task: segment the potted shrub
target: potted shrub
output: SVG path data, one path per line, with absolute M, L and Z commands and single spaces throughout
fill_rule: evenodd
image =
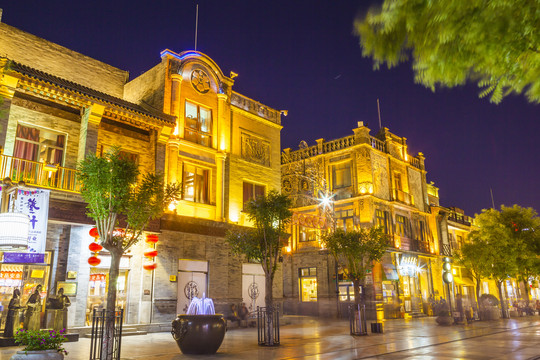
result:
M 490 294 L 482 294 L 479 299 L 480 309 L 479 315 L 482 320 L 496 320 L 500 318 L 500 312 L 498 307 L 499 301 L 494 295 Z
M 58 332 L 51 330 L 27 330 L 21 329 L 14 335 L 14 339 L 17 344 L 24 346 L 23 350 L 19 351 L 10 358 L 12 360 L 60 360 L 64 359 L 64 355 L 67 355 L 67 351 L 61 346 L 67 339 L 63 336 L 65 330 Z
M 437 324 L 442 325 L 450 325 L 453 323 L 453 319 L 450 313 L 450 311 L 448 303 L 443 299 L 442 298 L 439 302 L 435 303 L 433 307 L 434 312 L 437 316 L 436 320 Z

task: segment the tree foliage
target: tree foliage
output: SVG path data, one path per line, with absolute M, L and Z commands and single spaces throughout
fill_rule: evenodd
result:
M 364 56 L 372 58 L 376 69 L 383 63 L 390 68 L 412 58 L 415 81 L 433 90 L 438 86 L 453 87 L 464 84 L 469 80 L 478 84 L 482 89 L 479 97 L 490 96 L 490 102 L 498 103 L 509 93 L 525 93 L 528 100 L 534 103 L 540 103 L 540 37 L 538 33 L 540 14 L 540 1 L 485 0 L 453 0 L 441 1 L 419 0 L 385 0 L 382 6 L 370 9 L 366 15 L 357 19 L 354 26 L 356 33 L 359 37 Z
M 79 165 L 79 179 L 82 185 L 81 194 L 83 198 L 87 203 L 88 215 L 95 220 L 101 243 L 107 250 L 123 253 L 137 241 L 148 222 L 160 216 L 167 205 L 171 202 L 178 199 L 180 195 L 180 187 L 176 184 L 169 184 L 165 186 L 163 177 L 152 173 L 146 173 L 141 176 L 137 165 L 133 162 L 124 158 L 120 154 L 120 148 L 114 147 L 101 157 L 92 154 L 86 157 Z M 120 219 L 124 220 L 125 224 L 122 231 L 115 231 L 119 226 Z
M 502 285 L 505 280 L 511 277 L 520 277 L 525 281 L 529 280 L 531 276 L 540 274 L 539 254 L 535 249 L 540 237 L 540 219 L 532 208 L 524 208 L 514 204 L 513 208 L 502 206 L 500 211 L 493 209 L 483 210 L 481 214 L 476 214 L 475 221 L 478 228 L 472 231 L 468 236 L 469 244 L 464 245 L 462 255 L 466 266 L 470 268 L 474 266 L 479 272 L 482 277 L 490 277 L 497 281 L 501 300 L 505 309 L 502 293 Z
M 360 301 L 359 292 L 359 285 L 363 284 L 367 270 L 373 268 L 373 262 L 379 261 L 384 254 L 388 245 L 389 236 L 384 231 L 381 227 L 373 227 L 369 228 L 361 228 L 357 231 L 346 231 L 342 229 L 338 229 L 328 234 L 322 239 L 326 247 L 335 258 L 337 262 L 343 266 L 345 277 L 353 282 L 355 290 L 355 301 L 358 305 Z

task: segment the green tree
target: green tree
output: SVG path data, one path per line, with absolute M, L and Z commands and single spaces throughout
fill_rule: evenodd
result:
M 360 285 L 364 285 L 367 270 L 372 269 L 374 263 L 380 260 L 384 254 L 388 245 L 389 237 L 381 227 L 372 227 L 368 228 L 361 228 L 357 231 L 345 231 L 339 228 L 323 237 L 323 242 L 336 261 L 344 267 L 344 271 L 345 277 L 353 282 L 354 289 L 355 303 L 358 305 L 364 302 L 360 295 Z
M 254 228 L 236 229 L 231 230 L 226 234 L 226 239 L 230 246 L 233 254 L 246 256 L 249 261 L 255 261 L 261 263 L 265 276 L 265 304 L 268 318 L 266 323 L 267 329 L 266 345 L 274 345 L 273 328 L 273 314 L 274 310 L 273 295 L 273 284 L 275 273 L 277 269 L 282 247 L 286 245 L 289 234 L 285 233 L 293 213 L 289 209 L 292 201 L 286 196 L 272 190 L 265 196 L 247 202 L 244 206 L 244 212 L 254 224 Z
M 489 278 L 491 275 L 491 259 L 486 251 L 488 244 L 483 240 L 478 238 L 474 241 L 466 242 L 457 253 L 457 263 L 468 269 L 475 282 L 475 289 L 477 305 L 480 298 L 481 280 L 483 278 Z
M 141 176 L 137 166 L 134 162 L 124 159 L 120 154 L 120 148 L 114 147 L 101 157 L 90 154 L 78 165 L 78 176 L 82 185 L 81 194 L 87 205 L 87 215 L 94 219 L 99 235 L 99 243 L 111 254 L 111 262 L 109 272 L 109 281 L 106 306 L 107 316 L 103 338 L 103 359 L 112 359 L 112 339 L 114 328 L 114 313 L 116 302 L 116 290 L 121 255 L 138 241 L 149 221 L 160 216 L 167 205 L 179 198 L 181 191 L 177 184 L 169 184 L 165 185 L 162 177 L 151 173 L 146 173 Z
M 517 271 L 518 279 L 524 283 L 524 287 L 526 294 L 526 299 L 529 303 L 529 289 L 528 282 L 540 274 L 540 253 L 538 245 L 540 242 L 540 219 L 536 211 L 531 208 L 525 208 L 515 205 L 512 207 L 501 207 L 501 220 L 503 225 L 510 229 L 513 244 L 518 249 L 517 256 Z
M 507 223 L 500 212 L 494 209 L 484 210 L 475 216 L 475 221 L 478 227 L 469 234 L 468 239 L 473 243 L 477 243 L 483 245 L 483 255 L 477 260 L 484 262 L 484 266 L 489 267 L 489 275 L 497 282 L 500 300 L 503 311 L 503 317 L 508 318 L 506 299 L 503 293 L 503 285 L 505 280 L 518 274 L 518 268 L 517 259 L 522 247 L 515 240 L 511 224 Z
M 451 0 L 441 1 L 419 0 L 385 0 L 382 6 L 370 9 L 365 16 L 357 18 L 354 25 L 355 31 L 360 38 L 360 42 L 364 56 L 373 58 L 376 69 L 382 64 L 393 67 L 412 58 L 415 81 L 433 90 L 439 85 L 449 87 L 453 87 L 465 84 L 468 80 L 475 82 L 483 89 L 479 97 L 490 96 L 491 102 L 498 103 L 509 93 L 525 93 L 528 100 L 535 103 L 540 103 L 540 38 L 538 32 L 540 13 L 540 1 L 492 0 L 487 2 L 483 0 Z

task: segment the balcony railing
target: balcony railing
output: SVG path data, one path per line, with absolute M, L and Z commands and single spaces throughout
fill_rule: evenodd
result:
M 80 185 L 77 181 L 77 171 L 74 169 L 51 165 L 39 162 L 35 162 L 6 155 L 0 154 L 0 180 L 8 177 L 14 182 L 24 181 L 28 185 L 51 189 L 75 192 L 80 192 Z
M 412 195 L 401 190 L 395 189 L 394 190 L 394 200 L 397 201 L 410 205 L 414 205 L 414 199 Z
M 471 225 L 471 221 L 470 217 L 456 212 L 454 211 L 450 211 L 448 216 L 448 220 L 451 221 L 465 225 L 469 226 Z

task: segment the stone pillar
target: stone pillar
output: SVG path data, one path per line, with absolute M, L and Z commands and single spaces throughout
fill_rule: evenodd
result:
M 230 133 L 230 119 L 228 115 L 227 108 L 227 101 L 228 97 L 226 94 L 218 93 L 217 96 L 218 100 L 217 109 L 217 118 L 214 126 L 213 133 L 217 135 L 214 137 L 212 147 L 221 151 L 229 152 L 232 151 L 230 142 L 231 140 L 229 135 Z
M 324 138 L 321 138 L 316 140 L 317 146 L 318 154 L 322 154 L 323 152 L 323 148 Z
M 98 104 L 94 104 L 89 107 L 83 109 L 79 137 L 78 161 L 82 161 L 89 154 L 96 154 L 97 150 L 98 136 L 99 127 L 104 111 L 105 107 Z
M 90 267 L 87 261 L 90 256 L 90 251 L 88 248 L 91 239 L 88 233 L 91 226 L 79 226 L 71 225 L 68 255 L 67 259 L 66 272 L 71 271 L 76 272 L 77 292 L 76 297 L 70 297 L 71 305 L 68 311 L 68 327 L 76 327 L 85 326 L 86 318 L 86 311 L 88 291 L 90 275 Z
M 216 175 L 216 220 L 221 222 L 224 218 L 224 202 L 225 186 L 224 171 L 225 165 L 226 153 L 220 152 L 216 154 L 216 164 L 217 168 Z
M 359 122 L 359 127 L 354 129 L 353 130 L 354 134 L 355 144 L 365 144 L 363 143 L 370 144 L 371 142 L 370 129 L 363 125 L 363 122 Z
M 173 139 L 168 142 L 166 146 L 167 150 L 168 165 L 166 173 L 166 178 L 167 182 L 171 183 L 175 182 L 179 182 L 178 179 L 181 181 L 182 176 L 179 174 L 178 169 L 179 142 L 177 139 Z
M 0 154 L 3 153 L 5 146 L 7 131 L 11 108 L 11 104 L 15 91 L 19 79 L 9 75 L 3 74 L 0 78 Z

